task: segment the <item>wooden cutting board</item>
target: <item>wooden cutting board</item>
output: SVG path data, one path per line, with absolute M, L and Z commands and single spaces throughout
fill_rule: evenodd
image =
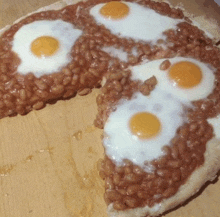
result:
M 93 123 L 97 110 L 95 99 L 99 91 L 95 89 L 89 96 L 77 97 L 67 101 L 60 101 L 53 105 L 49 105 L 41 111 L 34 111 L 25 116 L 18 116 L 10 118 L 5 118 L 0 120 L 0 217 L 107 217 L 106 212 L 106 206 L 103 200 L 104 186 L 104 182 L 98 177 L 97 165 L 99 161 L 103 156 L 103 150 L 100 138 L 102 131 L 94 127 Z M 220 183 L 217 179 L 205 188 L 188 203 L 176 210 L 165 215 L 167 217 L 220 217 L 220 208 L 219 204 L 220 198 Z M 54 0 L 0 0 L 0 28 L 11 23 L 20 17 L 41 7 L 54 3 Z M 183 3 L 191 12 L 195 9 L 199 13 L 203 14 L 204 12 L 215 14 L 213 7 L 214 1 L 205 1 L 206 7 L 205 9 L 202 4 L 196 4 L 197 0 L 191 1 L 184 0 Z M 220 18 L 217 12 L 216 19 Z

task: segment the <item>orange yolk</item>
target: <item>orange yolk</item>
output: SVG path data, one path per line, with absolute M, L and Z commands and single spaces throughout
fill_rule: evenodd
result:
M 128 15 L 129 11 L 129 7 L 125 4 L 121 2 L 116 1 L 112 1 L 112 2 L 107 3 L 100 9 L 100 13 L 105 17 L 109 18 L 110 19 L 120 19 Z
M 141 139 L 149 139 L 155 136 L 160 132 L 161 126 L 159 119 L 154 115 L 150 113 L 146 112 L 141 112 L 132 116 L 132 117 L 130 120 L 130 128 L 132 133 L 137 136 Z
M 43 36 L 34 40 L 31 45 L 31 49 L 32 53 L 39 57 L 44 57 L 51 56 L 55 54 L 59 48 L 59 41 L 56 39 L 52 37 L 48 36 Z
M 191 88 L 196 86 L 201 82 L 202 78 L 202 74 L 201 70 L 198 66 L 193 63 L 187 61 L 183 61 L 178 63 L 177 63 L 172 66 L 171 67 L 169 73 L 170 78 L 179 86 L 183 88 Z

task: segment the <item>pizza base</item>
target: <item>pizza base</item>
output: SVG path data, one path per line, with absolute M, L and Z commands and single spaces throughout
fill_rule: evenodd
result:
M 173 196 L 169 198 L 164 200 L 160 203 L 155 205 L 151 208 L 147 206 L 146 207 L 131 209 L 123 211 L 118 211 L 113 208 L 113 204 L 110 204 L 107 208 L 107 213 L 109 217 L 138 217 L 153 216 L 157 216 L 178 206 L 184 203 L 188 199 L 197 193 L 201 188 L 207 181 L 213 181 L 216 177 L 220 167 L 220 140 L 215 138 L 214 138 L 207 143 L 205 155 L 205 161 L 203 165 L 193 172 L 189 179 L 185 184 L 181 186 L 177 193 Z M 199 28 L 215 36 L 213 39 L 214 41 L 218 39 L 217 37 L 220 36 L 220 31 L 219 27 L 217 23 L 214 19 L 207 19 L 207 17 L 203 16 L 196 17 L 188 13 L 182 8 L 180 7 L 184 12 L 185 15 L 195 21 L 194 25 L 198 25 Z M 75 4 L 82 0 L 62 0 L 48 6 L 43 7 L 20 18 L 13 23 L 14 24 L 34 13 L 49 10 L 59 10 L 68 5 Z M 0 30 L 0 35 L 8 29 L 10 28 L 10 24 Z M 169 3 L 169 1 L 163 1 Z

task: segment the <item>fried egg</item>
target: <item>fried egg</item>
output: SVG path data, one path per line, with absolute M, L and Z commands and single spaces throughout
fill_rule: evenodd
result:
M 36 77 L 39 77 L 45 74 L 48 74 L 59 71 L 62 67 L 66 66 L 71 60 L 70 52 L 75 42 L 79 37 L 82 33 L 82 31 L 76 28 L 70 23 L 60 20 L 51 21 L 49 20 L 41 20 L 22 26 L 15 34 L 13 39 L 12 50 L 17 54 L 21 61 L 20 65 L 18 67 L 17 71 L 22 74 L 26 74 L 31 72 L 35 74 Z
M 94 18 L 96 22 L 100 25 L 104 25 L 108 29 L 112 32 L 111 33 L 122 37 L 126 37 L 131 38 L 137 40 L 151 41 L 155 41 L 160 38 L 163 38 L 163 32 L 168 29 L 173 28 L 182 20 L 178 19 L 174 19 L 167 16 L 161 15 L 153 10 L 146 7 L 140 5 L 136 3 L 119 1 L 113 1 L 111 2 L 98 4 L 92 8 L 91 7 L 90 13 Z
M 134 164 L 138 165 L 147 170 L 150 168 L 146 168 L 145 161 L 150 161 L 163 155 L 162 146 L 170 144 L 171 140 L 175 135 L 177 130 L 185 121 L 184 113 L 182 103 L 174 96 L 168 93 L 161 91 L 157 86 L 149 96 L 144 96 L 140 93 L 135 93 L 131 100 L 122 99 L 116 107 L 116 111 L 111 113 L 104 127 L 104 137 L 103 142 L 107 155 L 119 165 L 123 165 L 123 159 L 130 159 Z
M 144 81 L 148 79 L 153 76 L 155 76 L 157 80 L 157 84 L 161 90 L 170 93 L 175 96 L 184 101 L 192 101 L 202 99 L 207 97 L 213 91 L 215 78 L 214 74 L 214 70 L 207 64 L 201 62 L 197 60 L 190 58 L 178 57 L 168 59 L 172 65 L 166 70 L 161 70 L 160 67 L 161 63 L 167 59 L 161 59 L 148 62 L 135 66 L 131 68 L 132 74 L 131 79 Z

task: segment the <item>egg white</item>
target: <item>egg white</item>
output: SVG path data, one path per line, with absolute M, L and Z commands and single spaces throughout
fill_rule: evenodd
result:
M 90 13 L 94 18 L 99 25 L 103 24 L 106 28 L 110 30 L 112 34 L 115 34 L 122 37 L 126 37 L 138 40 L 149 41 L 156 41 L 157 39 L 164 38 L 163 32 L 168 29 L 175 28 L 178 23 L 183 20 L 178 19 L 174 19 L 167 16 L 161 15 L 153 10 L 135 3 L 129 2 L 122 2 L 129 6 L 130 11 L 128 15 L 121 19 L 109 19 L 100 14 L 100 9 L 105 5 L 104 3 L 98 4 L 92 8 L 91 7 Z
M 170 141 L 175 135 L 178 128 L 186 121 L 183 115 L 184 113 L 182 104 L 179 100 L 168 93 L 164 93 L 160 88 L 156 87 L 151 93 L 150 96 L 144 96 L 140 93 L 136 93 L 131 100 L 121 100 L 117 106 L 116 111 L 112 112 L 109 117 L 107 122 L 104 128 L 104 137 L 103 142 L 107 155 L 118 165 L 123 165 L 123 160 L 128 159 L 135 164 L 140 166 L 143 168 L 148 169 L 144 163 L 146 161 L 150 161 L 159 157 L 163 155 L 162 147 L 165 145 L 170 145 Z M 136 136 L 132 134 L 129 125 L 130 120 L 133 115 L 140 112 L 149 112 L 157 116 L 161 123 L 161 129 L 160 133 L 156 136 L 150 139 L 140 139 Z
M 42 20 L 40 21 L 36 21 L 32 23 L 23 26 L 15 33 L 12 46 L 12 50 L 17 54 L 21 61 L 20 65 L 18 67 L 17 71 L 22 74 L 26 74 L 31 72 L 35 74 L 36 77 L 39 77 L 45 74 L 48 74 L 59 71 L 59 69 L 63 67 L 68 64 L 71 60 L 70 53 L 71 49 L 76 41 L 82 33 L 82 30 L 77 29 L 70 23 L 60 20 L 51 21 L 47 20 Z M 58 51 L 54 55 L 46 57 L 40 58 L 33 54 L 31 50 L 31 45 L 33 41 L 37 38 L 42 36 L 50 36 L 56 38 L 59 42 L 60 47 Z
M 176 57 L 174 58 L 170 58 L 169 61 L 170 61 L 172 65 L 181 61 L 188 61 L 193 63 L 197 65 L 201 69 L 203 78 L 202 79 L 201 83 L 196 86 L 192 88 L 182 88 L 175 85 L 173 81 L 169 78 L 168 74 L 168 70 L 160 70 L 160 65 L 165 59 L 161 59 L 148 62 L 135 66 L 131 68 L 132 74 L 132 75 L 131 79 L 144 81 L 148 79 L 153 76 L 155 76 L 157 80 L 157 84 L 162 90 L 172 94 L 180 99 L 180 100 L 185 101 L 192 101 L 201 99 L 205 98 L 210 94 L 211 94 L 214 88 L 214 80 L 215 82 L 214 70 L 207 64 L 201 62 L 192 58 Z
M 213 118 L 210 118 L 207 120 L 210 125 L 212 125 L 215 136 L 217 139 L 220 139 L 220 115 L 217 116 Z

